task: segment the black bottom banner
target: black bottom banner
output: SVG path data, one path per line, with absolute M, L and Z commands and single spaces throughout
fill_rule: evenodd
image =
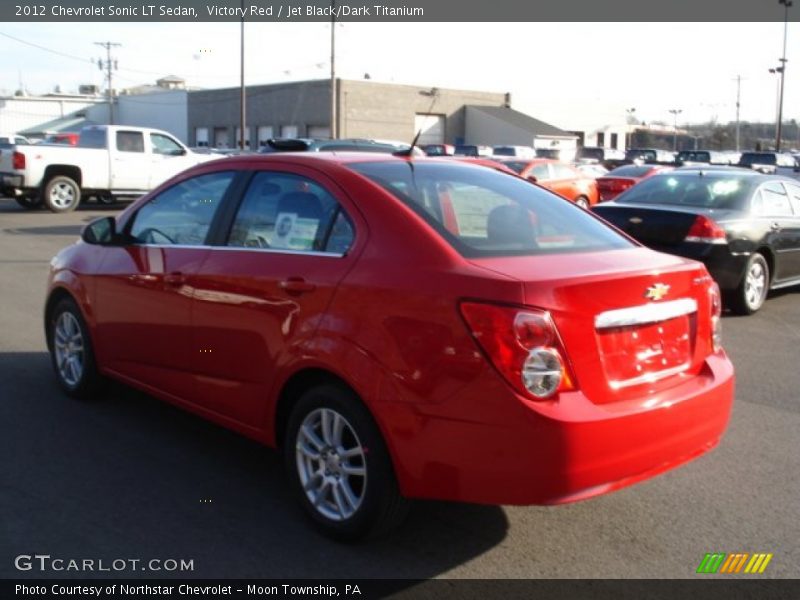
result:
M 47 580 L 5 580 L 0 583 L 0 596 L 3 600 L 21 598 L 62 600 L 82 598 L 108 599 L 161 598 L 201 599 L 234 598 L 316 599 L 331 598 L 367 600 L 382 598 L 447 600 L 451 599 L 502 600 L 658 600 L 662 599 L 699 600 L 800 600 L 800 580 L 734 580 L 713 577 L 708 579 L 678 580 L 480 580 L 461 579 L 411 580 L 184 580 L 175 579 L 153 580 Z

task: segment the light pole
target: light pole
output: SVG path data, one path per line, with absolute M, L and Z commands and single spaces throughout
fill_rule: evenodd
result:
M 673 125 L 674 129 L 673 144 L 673 151 L 677 151 L 677 132 L 678 134 L 677 125 L 677 121 L 678 115 L 682 113 L 682 109 L 670 109 L 669 111 L 673 116 Z
M 779 142 L 781 135 L 781 128 L 780 124 L 782 119 L 781 109 L 782 95 L 782 82 L 779 77 L 776 81 L 776 122 L 775 126 L 776 146 L 776 151 L 779 151 Z M 782 75 L 784 67 L 781 66 L 769 69 L 769 73 L 775 75 Z
M 627 123 L 628 129 L 633 122 L 635 122 L 634 114 L 636 110 L 635 106 L 630 108 L 626 109 L 627 116 Z M 628 150 L 632 144 L 633 138 L 633 132 L 629 131 L 627 133 L 626 146 L 625 150 Z
M 779 4 L 784 5 L 785 9 L 784 31 L 783 50 L 783 57 L 779 59 L 781 63 L 780 72 L 780 87 L 776 143 L 776 152 L 781 152 L 781 146 L 782 122 L 782 116 L 784 89 L 785 73 L 787 60 L 786 56 L 788 21 L 788 10 L 793 4 L 792 0 L 779 0 Z
M 245 150 L 245 140 L 250 137 L 246 135 L 246 97 L 245 74 L 245 37 L 244 18 L 242 16 L 240 28 L 240 128 L 240 137 L 238 146 L 243 153 Z M 242 13 L 244 15 L 244 0 L 241 1 Z
M 330 135 L 331 139 L 338 139 L 337 116 L 336 89 L 335 60 L 335 28 L 336 24 L 335 17 L 335 0 L 331 0 L 331 26 L 330 49 L 330 88 L 331 94 L 330 117 Z

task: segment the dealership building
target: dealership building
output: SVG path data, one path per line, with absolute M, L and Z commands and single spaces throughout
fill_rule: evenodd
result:
M 410 142 L 420 130 L 419 144 L 439 143 L 488 145 L 509 144 L 539 147 L 574 148 L 580 136 L 511 109 L 511 95 L 506 93 L 381 83 L 370 80 L 337 79 L 334 94 L 337 138 L 364 138 Z M 191 147 L 235 148 L 240 144 L 240 87 L 206 90 L 188 89 L 179 77 L 171 76 L 160 79 L 155 85 L 120 91 L 114 98 L 114 123 L 156 128 L 168 131 Z M 266 144 L 267 139 L 304 137 L 327 138 L 331 137 L 331 81 L 325 79 L 249 86 L 245 93 L 246 115 L 245 147 L 255 149 Z M 79 130 L 83 125 L 108 123 L 108 108 L 97 95 L 73 113 L 59 113 L 56 119 L 46 120 L 36 126 L 26 123 L 28 133 L 50 133 Z

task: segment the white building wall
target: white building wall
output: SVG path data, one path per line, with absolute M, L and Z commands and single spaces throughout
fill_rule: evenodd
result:
M 60 118 L 80 110 L 102 103 L 102 99 L 90 98 L 26 97 L 19 97 L 14 96 L 0 98 L 0 132 L 12 133 L 42 124 L 49 121 Z
M 118 96 L 115 108 L 115 124 L 154 128 L 168 132 L 184 143 L 188 143 L 189 136 L 188 119 L 188 107 L 187 92 L 183 90 L 171 90 L 157 93 Z

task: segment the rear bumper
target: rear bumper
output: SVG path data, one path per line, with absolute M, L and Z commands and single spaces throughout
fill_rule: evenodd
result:
M 415 449 L 407 448 L 409 456 L 403 456 L 405 442 L 393 443 L 403 493 L 409 496 L 495 504 L 556 504 L 576 501 L 615 490 L 675 467 L 709 450 L 719 442 L 728 422 L 733 399 L 734 379 L 733 367 L 723 352 L 708 358 L 700 374 L 652 397 L 612 404 L 594 405 L 580 392 L 565 393 L 554 403 L 536 403 L 523 400 L 505 387 L 503 402 L 510 409 L 502 418 L 507 425 L 490 425 L 465 422 L 462 416 L 430 418 L 413 437 Z M 471 390 L 469 394 L 500 393 L 500 385 L 493 389 Z
M 24 178 L 22 175 L 11 173 L 0 173 L 0 191 L 4 195 L 11 197 L 17 196 L 21 194 L 24 187 Z

